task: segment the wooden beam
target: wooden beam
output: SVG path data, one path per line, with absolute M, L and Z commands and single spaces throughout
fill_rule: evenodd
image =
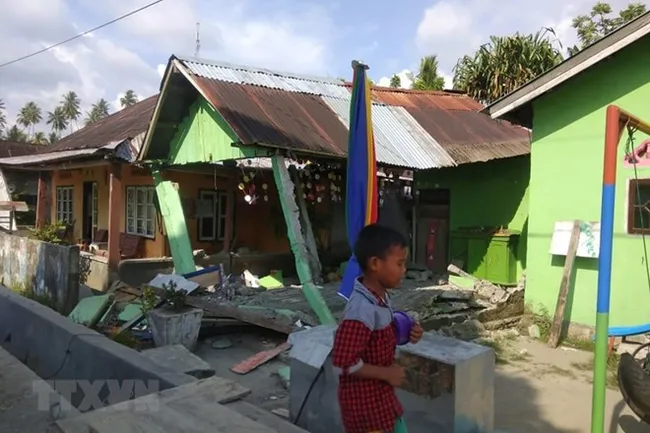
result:
M 164 222 L 176 274 L 185 274 L 196 271 L 196 267 L 192 251 L 191 243 L 181 201 L 176 183 L 163 180 L 161 173 L 158 169 L 152 168 L 151 172 L 153 178 L 160 211 Z
M 40 170 L 38 179 L 37 190 L 36 222 L 36 228 L 40 229 L 44 227 L 49 219 L 49 215 L 47 203 L 48 197 L 48 191 L 46 177 L 46 172 Z
M 124 210 L 124 205 L 122 179 L 121 170 L 122 164 L 116 163 L 111 166 L 109 178 L 109 210 L 108 233 L 108 265 L 111 270 L 117 271 L 121 257 L 120 242 L 121 221 Z
M 317 245 L 310 220 L 306 201 L 303 195 L 304 193 L 297 168 L 292 164 L 289 168 L 291 179 L 295 186 L 295 194 L 297 203 L 300 213 L 300 221 L 302 225 L 302 231 L 305 237 L 309 263 L 314 283 L 318 284 L 322 284 L 322 266 L 318 254 Z
M 549 335 L 548 346 L 554 348 L 558 346 L 563 327 L 567 297 L 570 285 L 570 281 L 573 270 L 573 264 L 576 256 L 579 243 L 581 221 L 575 220 L 573 226 L 569 243 L 559 290 L 557 303 L 555 312 Z
M 297 272 L 301 283 L 304 296 L 318 318 L 321 324 L 335 324 L 336 322 L 313 279 L 309 264 L 306 242 L 302 233 L 299 218 L 299 209 L 293 197 L 294 186 L 285 163 L 285 158 L 280 155 L 276 155 L 271 158 L 274 178 L 286 225 L 291 248 L 294 256 Z

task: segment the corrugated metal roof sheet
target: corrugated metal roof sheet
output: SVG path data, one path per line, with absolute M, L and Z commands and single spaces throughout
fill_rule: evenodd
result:
M 408 107 L 434 107 L 446 110 L 480 111 L 484 108 L 482 104 L 466 95 L 452 92 L 438 91 L 422 91 L 406 89 L 397 89 L 381 87 L 372 87 L 372 97 L 377 101 L 389 105 Z
M 489 115 L 474 111 L 445 110 L 432 107 L 406 107 L 406 109 L 426 131 L 438 141 L 458 164 L 491 160 L 522 155 L 530 153 L 530 134 L 528 130 L 513 125 L 505 121 L 495 122 Z
M 401 107 L 391 107 L 381 104 L 372 104 L 373 131 L 375 138 L 376 153 L 378 162 L 396 166 L 420 169 L 454 166 L 455 162 L 439 144 L 427 134 L 421 134 L 415 125 L 418 123 Z M 349 117 L 351 97 L 344 98 L 334 98 L 322 96 L 325 102 L 340 118 L 343 124 L 348 128 L 350 121 Z
M 91 155 L 99 151 L 101 149 L 79 149 L 77 150 L 72 150 L 48 153 L 46 154 L 36 154 L 13 157 L 5 158 L 0 158 L 0 166 L 24 166 L 72 159 L 85 156 Z
M 344 86 L 342 81 L 323 78 L 310 77 L 270 71 L 265 69 L 247 67 L 215 62 L 202 59 L 176 56 L 192 73 L 200 77 L 238 84 L 246 84 L 293 92 L 338 97 L 344 97 L 351 92 Z
M 119 142 L 133 138 L 146 131 L 156 105 L 158 95 L 154 95 L 108 116 L 90 125 L 86 126 L 59 140 L 52 146 L 45 147 L 41 153 L 46 153 L 80 149 L 101 148 L 112 142 Z
M 0 158 L 4 158 L 17 156 L 28 155 L 32 154 L 37 153 L 43 150 L 44 146 L 40 145 L 36 145 L 29 143 L 18 142 L 6 140 L 0 140 Z
M 244 145 L 258 144 L 335 156 L 342 156 L 346 155 L 347 130 L 334 113 L 321 98 L 309 94 L 289 92 L 281 90 L 249 85 L 243 85 L 199 77 L 195 77 L 197 84 L 208 97 L 209 101 L 231 126 Z

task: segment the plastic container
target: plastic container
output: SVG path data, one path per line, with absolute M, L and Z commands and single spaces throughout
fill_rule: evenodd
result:
M 410 339 L 410 333 L 413 326 L 415 322 L 408 314 L 402 311 L 394 311 L 393 315 L 396 325 L 396 329 L 397 345 L 404 345 L 408 343 Z

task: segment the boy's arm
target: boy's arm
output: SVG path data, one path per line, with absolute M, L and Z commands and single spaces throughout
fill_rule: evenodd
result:
M 335 336 L 333 351 L 333 364 L 339 375 L 352 375 L 368 379 L 387 380 L 389 368 L 365 364 L 361 358 L 363 351 L 367 348 L 372 332 L 363 322 L 354 320 L 343 320 L 339 326 Z

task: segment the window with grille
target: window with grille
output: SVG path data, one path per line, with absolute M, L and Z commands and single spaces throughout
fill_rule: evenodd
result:
M 628 196 L 628 233 L 633 234 L 650 234 L 650 179 L 633 179 L 629 181 Z
M 198 237 L 199 241 L 203 241 L 224 240 L 226 229 L 226 205 L 227 193 L 211 190 L 204 190 L 199 192 L 199 210 L 197 214 Z
M 152 238 L 155 237 L 155 231 L 156 209 L 154 204 L 155 196 L 155 189 L 151 186 L 130 186 L 126 188 L 126 233 Z
M 74 218 L 73 215 L 73 187 L 69 186 L 63 187 L 57 187 L 56 192 L 57 192 L 56 207 L 57 222 L 63 222 L 61 223 L 71 224 Z

